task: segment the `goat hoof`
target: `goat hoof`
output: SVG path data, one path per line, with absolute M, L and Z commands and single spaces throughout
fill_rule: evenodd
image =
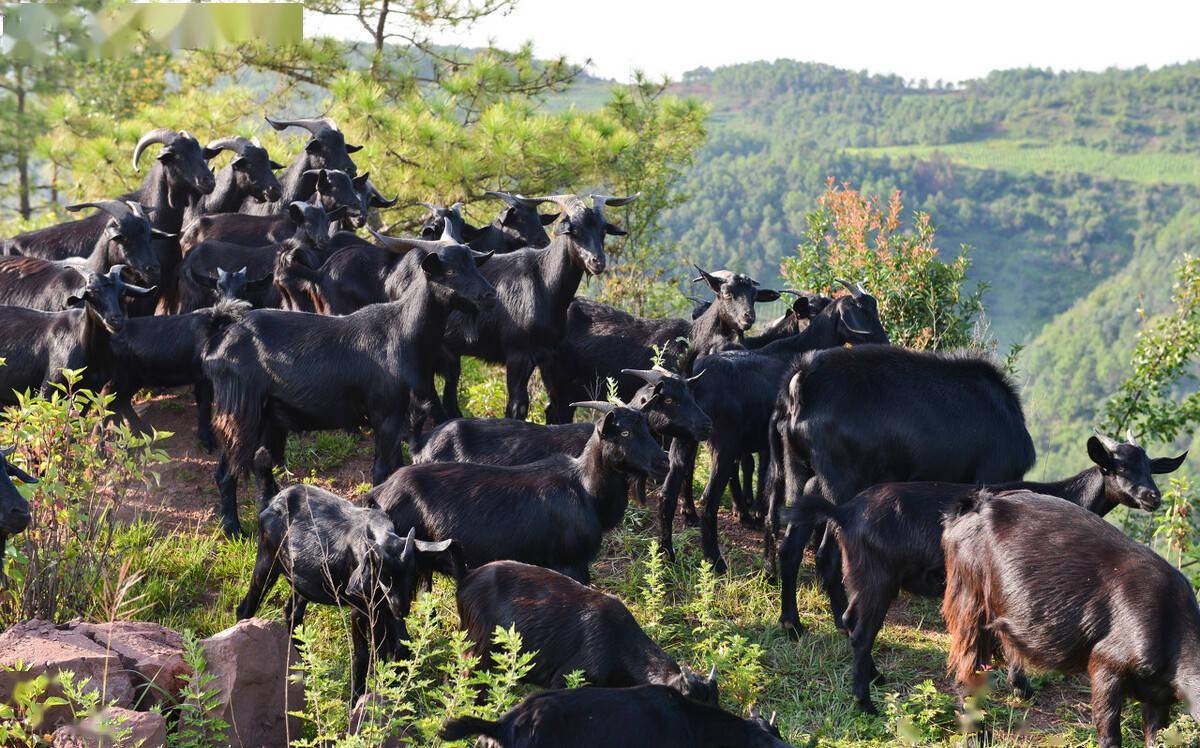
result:
M 686 511 L 682 513 L 683 524 L 687 526 L 695 527 L 700 525 L 700 520 L 698 516 L 695 512 L 688 512 Z
M 881 686 L 887 683 L 886 677 L 881 673 L 877 669 L 871 677 L 870 681 L 872 685 Z
M 787 637 L 793 641 L 799 641 L 805 631 L 805 627 L 798 621 L 793 621 L 781 620 L 780 625 Z
M 728 570 L 727 564 L 720 556 L 715 559 L 710 559 L 712 567 L 714 573 L 720 575 L 724 575 Z
M 863 713 L 874 716 L 878 716 L 879 712 L 873 702 L 869 698 L 857 700 L 858 707 Z
M 739 522 L 742 526 L 750 528 L 759 529 L 763 528 L 764 522 L 762 517 L 751 514 L 739 515 Z
M 210 436 L 200 436 L 198 439 L 200 445 L 206 454 L 212 454 L 216 449 L 215 439 Z

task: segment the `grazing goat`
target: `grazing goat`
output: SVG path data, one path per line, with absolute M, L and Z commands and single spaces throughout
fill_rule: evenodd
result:
M 1142 701 L 1142 720 L 1146 746 L 1154 746 L 1157 733 L 1168 725 L 1172 704 L 1182 700 L 1193 718 L 1200 718 L 1200 608 L 1188 579 L 1148 547 L 1130 539 L 1109 522 L 1075 504 L 1024 490 L 995 494 L 982 489 L 963 498 L 954 509 L 944 531 L 942 543 L 946 562 L 946 587 L 942 608 L 951 639 L 948 669 L 962 686 L 975 690 L 979 673 L 1000 653 L 1012 667 L 1090 674 L 1093 721 L 1101 748 L 1121 746 L 1121 711 L 1127 697 Z
M 704 556 L 720 571 L 726 569 L 717 538 L 717 509 L 727 483 L 740 490 L 736 480 L 739 465 L 747 453 L 763 453 L 767 447 L 767 428 L 779 393 L 795 363 L 805 352 L 857 343 L 887 342 L 873 297 L 865 293 L 839 297 L 814 318 L 803 332 L 754 350 L 730 350 L 699 358 L 695 364 L 696 382 L 692 389 L 702 410 L 712 419 L 714 428 L 708 441 L 713 467 L 702 496 L 701 539 Z M 667 557 L 674 559 L 672 532 L 676 503 L 684 482 L 690 482 L 698 445 L 694 440 L 675 439 L 671 446 L 671 472 L 663 488 L 660 509 L 660 544 Z M 750 497 L 735 489 L 734 498 L 744 522 L 751 521 Z
M 585 273 L 593 276 L 603 273 L 607 263 L 604 248 L 605 235 L 622 235 L 626 232 L 605 220 L 604 206 L 625 206 L 638 196 L 617 198 L 593 194 L 590 208 L 577 195 L 560 195 L 526 200 L 555 202 L 563 209 L 554 228 L 554 239 L 546 249 L 528 248 L 498 256 L 484 274 L 496 288 L 501 304 L 494 310 L 472 319 L 453 314 L 446 330 L 443 405 L 451 417 L 462 416 L 456 399 L 461 356 L 468 355 L 506 366 L 507 390 L 506 417 L 522 420 L 528 415 L 528 383 L 535 366 L 541 367 L 544 381 L 553 381 L 554 375 L 548 369 L 564 336 L 567 310 Z
M 405 621 L 422 580 L 436 570 L 458 580 L 466 574 L 456 540 L 432 543 L 416 540 L 411 530 L 404 539 L 395 533 L 387 516 L 377 510 L 359 507 L 323 489 L 306 485 L 294 485 L 280 492 L 261 510 L 256 560 L 249 588 L 236 613 L 239 621 L 253 616 L 282 573 L 292 588 L 283 614 L 291 631 L 302 622 L 307 603 L 350 606 L 353 655 L 351 671 L 351 705 L 363 694 L 370 660 L 407 656 Z
M 109 384 L 112 374 L 111 336 L 120 332 L 126 323 L 125 298 L 153 296 L 157 290 L 124 283 L 121 277 L 123 266 L 117 265 L 106 275 L 88 274 L 85 284 L 70 301 L 83 307 L 59 312 L 47 312 L 14 307 L 0 307 L 0 358 L 6 361 L 0 368 L 0 404 L 15 404 L 18 393 L 28 390 L 48 396 L 56 383 L 65 382 L 62 369 L 84 370 L 79 386 L 96 392 Z M 129 419 L 130 413 L 118 411 L 120 415 Z
M 902 589 L 916 595 L 942 597 L 945 584 L 945 561 L 941 546 L 944 517 L 977 490 L 978 486 L 951 483 L 915 482 L 878 484 L 867 489 L 846 504 L 835 505 L 817 496 L 805 497 L 805 507 L 831 523 L 837 547 L 832 543 L 823 544 L 816 563 L 837 626 L 848 633 L 854 656 L 854 693 L 861 709 L 874 714 L 869 689 L 871 682 L 880 678 L 870 651 L 892 601 Z M 1124 444 L 1099 434 L 1087 441 L 1087 452 L 1096 465 L 1062 481 L 1043 483 L 1021 481 L 988 485 L 988 491 L 997 492 L 1021 489 L 1065 499 L 1103 517 L 1118 504 L 1154 512 L 1162 498 L 1152 475 L 1175 471 L 1186 456 L 1150 459 L 1132 437 Z M 1009 677 L 1014 686 L 1028 695 L 1028 682 L 1014 670 Z
M 204 373 L 214 386 L 214 423 L 223 451 L 216 475 L 221 494 L 222 527 L 227 534 L 240 534 L 236 500 L 237 477 L 254 467 L 263 490 L 264 503 L 277 491 L 271 464 L 281 464 L 288 431 L 354 429 L 369 423 L 375 434 L 374 483 L 379 484 L 402 463 L 402 438 L 410 424 L 410 397 L 433 412 L 436 423 L 442 420 L 434 389 L 433 364 L 451 309 L 485 309 L 495 302 L 495 291 L 476 268 L 490 259 L 456 243 L 407 240 L 411 247 L 398 270 L 407 292 L 396 302 L 370 306 L 350 315 L 337 317 L 273 310 L 254 310 L 226 331 L 205 356 Z M 261 446 L 268 448 L 261 459 L 254 457 Z
M 137 279 L 157 279 L 159 272 L 158 259 L 152 247 L 152 238 L 171 238 L 151 226 L 141 206 L 136 202 L 104 201 L 70 206 L 68 210 L 96 207 L 111 217 L 92 252 L 85 258 L 72 258 L 68 260 L 49 260 L 32 257 L 0 257 L 0 304 L 49 311 L 59 311 L 69 307 L 68 299 L 85 285 L 88 272 L 103 276 L 115 265 L 125 265 Z
M 991 361 L 976 354 L 919 352 L 891 346 L 864 346 L 816 352 L 805 357 L 779 399 L 768 433 L 776 476 L 772 489 L 766 537 L 769 555 L 774 536 L 772 519 L 786 487 L 790 505 L 800 496 L 819 496 L 838 506 L 868 487 L 884 482 L 929 480 L 982 485 L 1020 479 L 1036 460 L 1017 392 L 1003 372 Z M 780 623 L 792 637 L 802 632 L 796 609 L 796 580 L 803 553 L 818 519 L 801 504 L 787 525 L 780 553 L 783 591 Z
M 600 401 L 579 404 L 604 413 L 578 458 L 560 454 L 529 464 L 515 467 L 461 463 L 429 463 L 402 468 L 366 495 L 365 503 L 387 512 L 399 533 L 415 526 L 418 537 L 434 540 L 456 538 L 462 543 L 468 565 L 473 568 L 494 560 L 515 560 L 558 570 L 585 584 L 589 581 L 589 565 L 599 552 L 603 535 L 620 523 L 628 503 L 628 474 L 661 477 L 667 469 L 666 456 L 650 434 L 646 417 L 637 410 Z
M 177 310 L 183 313 L 211 305 L 214 300 L 211 290 L 196 281 L 197 277 L 212 277 L 220 267 L 245 267 L 248 276 L 256 278 L 270 276 L 276 268 L 279 254 L 290 249 L 301 250 L 306 265 L 317 266 L 327 257 L 331 224 L 342 216 L 343 207 L 329 213 L 321 206 L 297 201 L 288 206 L 287 219 L 292 231 L 289 238 L 279 243 L 260 246 L 248 246 L 216 240 L 204 241 L 192 249 L 184 260 L 181 274 Z M 255 308 L 278 306 L 278 295 L 271 284 L 264 284 L 248 291 L 247 298 Z
M 443 740 L 462 740 L 475 735 L 486 736 L 496 748 L 610 748 L 614 746 L 638 748 L 790 748 L 771 720 L 764 719 L 752 710 L 750 719 L 740 718 L 717 707 L 692 701 L 673 689 L 659 685 L 645 685 L 628 688 L 588 688 L 535 692 L 494 722 L 475 717 L 460 717 L 448 721 L 439 734 Z
M 645 369 L 654 360 L 656 347 L 662 352 L 667 368 L 688 374 L 696 357 L 736 346 L 756 319 L 754 304 L 779 299 L 779 292 L 761 288 L 753 278 L 725 270 L 710 273 L 696 266 L 700 276 L 694 281 L 706 281 L 718 297 L 695 320 L 637 318 L 613 307 L 589 300 L 576 299 L 568 309 L 566 331 L 555 359 L 554 381 L 546 381 L 550 399 L 546 419 L 552 423 L 569 423 L 574 415 L 564 403 L 601 391 L 608 378 L 617 379 L 620 396 L 628 397 L 640 385 L 636 379 L 621 373 L 623 369 Z
M 28 485 L 37 484 L 37 480 L 8 461 L 15 448 L 0 448 L 0 583 L 4 582 L 4 557 L 8 538 L 22 532 L 28 527 L 31 517 L 29 504 L 12 483 L 14 478 Z
M 616 597 L 580 584 L 558 572 L 513 561 L 494 561 L 472 571 L 458 584 L 457 601 L 460 623 L 474 645 L 473 652 L 485 667 L 490 666 L 492 638 L 496 628 L 514 628 L 521 635 L 523 650 L 537 653 L 526 681 L 548 688 L 565 688 L 568 674 L 581 670 L 588 685 L 606 687 L 626 687 L 651 683 L 669 686 L 690 699 L 717 706 L 718 692 L 715 667 L 706 679 L 681 666 L 647 635 L 627 608 Z

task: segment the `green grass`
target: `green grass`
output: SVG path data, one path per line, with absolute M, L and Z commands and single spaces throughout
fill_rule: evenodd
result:
M 1021 175 L 1061 172 L 1076 172 L 1145 184 L 1200 185 L 1200 155 L 1157 152 L 1123 154 L 1080 146 L 1029 140 L 993 139 L 973 142 L 938 145 L 912 145 L 846 149 L 847 153 L 882 156 L 914 156 L 924 158 L 941 153 L 953 162 L 971 167 L 991 169 Z

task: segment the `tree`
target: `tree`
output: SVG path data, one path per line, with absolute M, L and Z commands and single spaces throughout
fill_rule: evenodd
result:
M 831 177 L 817 210 L 807 215 L 808 230 L 794 257 L 783 260 L 782 274 L 793 287 L 805 289 L 837 289 L 836 277 L 862 283 L 878 301 L 881 319 L 894 344 L 921 349 L 951 349 L 980 345 L 976 337 L 976 319 L 983 310 L 982 298 L 985 287 L 964 288 L 970 263 L 966 246 L 953 262 L 943 263 L 935 246 L 935 227 L 928 213 L 915 212 L 910 229 L 902 230 L 901 214 L 903 209 L 899 190 L 893 193 L 885 207 L 878 198 L 863 195 L 846 184 L 837 185 Z

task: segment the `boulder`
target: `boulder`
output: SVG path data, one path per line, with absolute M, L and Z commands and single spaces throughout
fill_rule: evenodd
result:
M 166 743 L 167 727 L 165 718 L 157 712 L 142 712 L 114 707 L 86 719 L 78 725 L 60 727 L 53 733 L 52 748 L 162 748 Z
M 46 674 L 51 678 L 64 671 L 71 671 L 86 690 L 102 691 L 101 700 L 119 707 L 131 707 L 135 696 L 134 685 L 119 656 L 82 634 L 67 628 L 61 629 L 48 621 L 35 619 L 14 626 L 0 636 L 0 666 L 14 667 L 21 662 L 23 670 L 0 670 L 0 701 L 10 703 L 15 684 Z M 55 707 L 47 710 L 41 729 L 48 732 L 72 719 L 69 707 Z M 61 695 L 61 689 L 51 683 L 47 695 Z
M 300 720 L 288 715 L 288 711 L 298 711 L 304 708 L 303 684 L 289 679 L 289 667 L 299 660 L 286 627 L 277 622 L 252 617 L 201 642 L 206 661 L 206 672 L 214 677 L 207 689 L 217 691 L 221 708 L 220 716 L 229 726 L 227 733 L 228 745 L 250 748 L 268 748 L 287 745 L 289 737 L 303 734 Z
M 121 658 L 126 668 L 136 674 L 135 684 L 139 689 L 137 708 L 147 709 L 157 704 L 168 704 L 177 699 L 185 684 L 183 678 L 191 672 L 184 659 L 182 635 L 175 631 L 154 623 L 117 621 L 110 623 L 95 624 L 83 623 L 73 624 L 74 630 L 87 636 L 101 646 L 109 649 Z

